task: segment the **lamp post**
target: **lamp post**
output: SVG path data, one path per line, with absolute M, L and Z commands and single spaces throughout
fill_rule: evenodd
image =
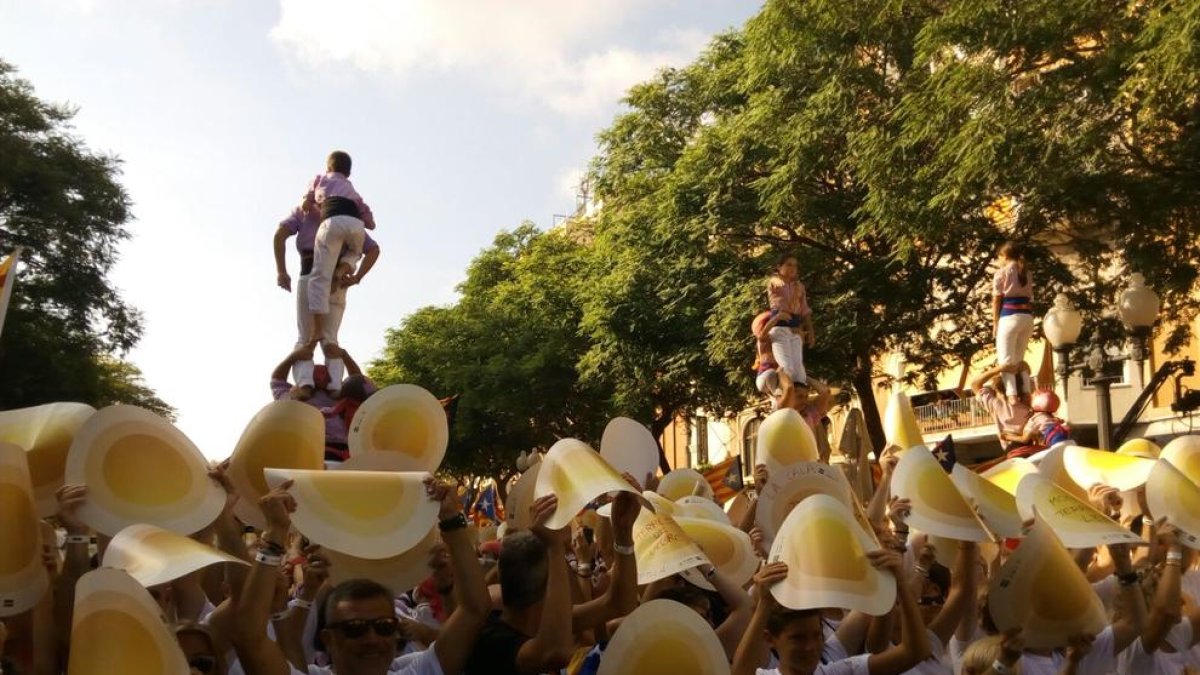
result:
M 1103 374 L 1104 366 L 1109 362 L 1131 360 L 1136 363 L 1140 381 L 1143 362 L 1148 358 L 1148 345 L 1153 325 L 1159 311 L 1160 303 L 1157 294 L 1145 285 L 1143 274 L 1131 274 L 1129 286 L 1118 299 L 1116 310 L 1132 339 L 1130 353 L 1111 358 L 1097 347 L 1082 364 L 1071 364 L 1071 354 L 1082 328 L 1082 317 L 1064 293 L 1057 296 L 1054 307 L 1043 318 L 1043 329 L 1058 358 L 1055 369 L 1063 387 L 1065 399 L 1071 373 L 1087 369 L 1096 375 L 1089 381 L 1096 389 L 1098 446 L 1102 449 L 1111 449 L 1112 430 L 1111 385 L 1121 378 Z

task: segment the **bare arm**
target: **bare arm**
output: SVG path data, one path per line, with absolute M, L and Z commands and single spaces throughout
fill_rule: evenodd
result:
M 269 619 L 271 603 L 275 590 L 278 567 L 256 561 L 250 570 L 245 587 L 232 614 L 230 636 L 238 657 L 246 672 L 258 675 L 289 675 L 290 668 L 281 648 L 267 637 L 265 629 Z M 290 479 L 272 490 L 259 501 L 267 522 L 267 528 L 260 539 L 279 552 L 285 551 L 286 537 L 291 525 L 290 515 L 295 509 L 295 499 L 286 491 L 291 485 Z
M 897 579 L 898 610 L 901 624 L 901 639 L 899 644 L 893 646 L 882 653 L 871 655 L 868 660 L 868 671 L 873 675 L 899 675 L 909 670 L 930 656 L 931 650 L 928 634 L 926 630 L 915 598 L 905 584 L 899 583 L 903 568 L 903 558 L 900 554 L 890 551 L 873 551 L 868 554 L 874 566 L 889 570 Z
M 306 360 L 311 360 L 313 356 L 313 345 L 307 345 L 297 348 L 292 352 L 280 363 L 276 367 L 271 374 L 271 380 L 277 380 L 286 381 L 292 367 L 297 361 Z
M 291 280 L 287 270 L 285 248 L 286 240 L 291 236 L 291 232 L 284 226 L 280 225 L 277 229 L 273 238 L 273 248 L 275 263 L 277 271 L 277 282 L 280 287 L 290 291 L 291 289 Z
M 346 368 L 346 372 L 351 376 L 362 375 L 362 371 L 360 367 L 347 350 L 339 347 L 341 354 L 341 358 Z
M 1120 654 L 1138 637 L 1143 633 L 1147 622 L 1145 601 L 1140 582 L 1129 584 L 1120 584 L 1120 591 L 1126 610 L 1120 620 L 1113 624 L 1113 655 Z M 1116 575 L 1122 576 L 1134 573 L 1131 562 L 1129 545 L 1109 545 L 1108 549 L 1116 567 Z
M 600 597 L 574 608 L 572 617 L 575 630 L 585 630 L 603 625 L 608 620 L 626 615 L 638 607 L 637 578 L 637 566 L 634 556 L 615 553 L 608 587 Z M 611 517 L 614 547 L 633 548 L 632 528 L 641 507 L 640 502 L 630 493 L 622 492 L 614 499 Z
M 787 567 L 785 563 L 778 562 L 765 565 L 754 577 L 754 584 L 757 597 L 755 608 L 748 627 L 744 632 L 736 650 L 731 671 L 732 675 L 756 675 L 757 669 L 766 665 L 770 656 L 769 646 L 764 638 L 768 617 L 774 605 L 775 601 L 769 590 L 772 586 L 787 577 Z
M 729 609 L 729 613 L 726 618 L 716 629 L 716 633 L 724 648 L 728 659 L 732 661 L 741 638 L 752 618 L 755 606 L 749 594 L 716 568 L 712 567 L 705 572 L 707 577 Z
M 989 380 L 1004 371 L 1002 366 L 996 366 L 984 371 L 972 380 L 970 387 L 977 395 L 984 388 Z
M 533 507 L 535 526 L 532 531 L 547 544 L 548 568 L 548 577 L 543 604 L 542 616 L 537 634 L 521 646 L 517 654 L 516 665 L 519 672 L 534 675 L 548 671 L 556 671 L 568 665 L 574 646 L 572 622 L 567 619 L 572 615 L 569 582 L 565 565 L 561 564 L 568 546 L 569 530 L 549 531 L 543 525 L 558 506 L 557 496 L 546 496 L 536 501 Z
M 969 603 L 974 603 L 976 596 L 975 570 L 978 557 L 978 545 L 972 542 L 959 542 L 955 566 L 952 572 L 952 585 L 943 608 L 930 624 L 929 629 L 941 640 L 943 645 L 947 645 L 967 612 Z
M 1148 620 L 1141 635 L 1143 649 L 1148 653 L 1152 653 L 1159 648 L 1170 629 L 1181 619 L 1181 583 L 1182 569 L 1181 560 L 1168 560 L 1163 569 Z M 1182 556 L 1181 548 L 1174 540 L 1173 531 L 1170 535 L 1169 557 Z
M 366 276 L 376 263 L 380 254 L 380 248 L 377 246 L 364 254 L 364 257 L 357 271 L 353 276 L 353 282 L 357 284 Z
M 893 472 L 898 462 L 898 458 L 892 454 L 887 454 L 880 462 L 882 470 L 880 483 L 873 494 L 867 508 L 867 517 L 872 524 L 878 527 L 885 526 L 887 510 L 890 498 L 890 484 Z
M 491 608 L 491 602 L 469 530 L 464 527 L 443 532 L 442 537 L 448 549 L 454 574 L 454 592 L 458 605 L 442 628 L 434 648 L 441 670 L 446 673 L 460 673 L 465 666 L 479 632 L 485 624 Z M 446 521 L 462 514 L 462 507 L 455 491 L 445 483 L 434 483 L 431 478 L 427 483 L 430 497 L 440 502 L 439 520 Z
M 85 537 L 81 540 L 67 541 L 63 565 L 54 590 L 55 605 L 54 618 L 60 642 L 58 648 L 62 663 L 67 663 L 66 656 L 69 650 L 69 639 L 72 628 L 76 585 L 79 578 L 90 570 L 89 544 L 86 539 L 90 534 L 90 529 L 77 518 L 76 511 L 86 498 L 87 487 L 79 485 L 65 485 L 56 492 L 58 503 L 58 519 L 63 525 L 69 537 Z

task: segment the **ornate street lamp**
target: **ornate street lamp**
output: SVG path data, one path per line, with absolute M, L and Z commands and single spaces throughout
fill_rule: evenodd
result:
M 1112 421 L 1110 385 L 1121 378 L 1103 374 L 1104 367 L 1108 362 L 1130 360 L 1136 362 L 1140 374 L 1143 362 L 1148 358 L 1149 338 L 1160 308 L 1160 302 L 1156 293 L 1145 285 L 1144 275 L 1134 273 L 1130 278 L 1129 286 L 1118 299 L 1116 310 L 1131 337 L 1131 353 L 1113 358 L 1105 355 L 1097 346 L 1083 364 L 1071 364 L 1071 354 L 1082 328 L 1082 318 L 1067 296 L 1061 294 L 1056 298 L 1054 307 L 1043 317 L 1043 330 L 1058 357 L 1055 370 L 1061 382 L 1065 398 L 1070 374 L 1083 369 L 1092 371 L 1091 385 L 1095 387 L 1097 404 L 1097 429 L 1100 449 L 1111 449 Z

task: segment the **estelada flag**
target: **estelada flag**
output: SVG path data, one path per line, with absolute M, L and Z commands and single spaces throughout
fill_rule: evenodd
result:
M 0 262 L 0 331 L 2 331 L 16 275 L 16 266 L 22 251 L 21 247 L 17 247 L 3 262 Z
M 743 489 L 741 456 L 735 456 L 713 466 L 702 475 L 712 488 L 714 495 L 714 500 L 720 505 L 732 498 Z

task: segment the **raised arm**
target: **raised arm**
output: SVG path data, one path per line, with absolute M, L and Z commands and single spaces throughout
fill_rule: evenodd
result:
M 454 590 L 457 606 L 442 628 L 433 647 L 442 671 L 446 673 L 460 673 L 472 651 L 471 647 L 485 623 L 491 608 L 490 599 L 462 509 L 462 504 L 451 486 L 430 477 L 425 482 L 428 497 L 439 503 L 439 519 L 442 538 L 447 547 L 454 574 Z
M 375 265 L 380 255 L 380 249 L 377 244 L 369 249 L 364 251 L 364 257 L 356 272 L 343 283 L 347 286 L 358 285 Z
M 595 627 L 607 621 L 631 613 L 638 605 L 637 576 L 636 560 L 633 554 L 633 542 L 632 529 L 642 505 L 632 493 L 620 492 L 613 501 L 611 520 L 613 535 L 614 560 L 609 584 L 601 596 L 574 608 L 572 612 L 572 624 L 577 631 Z
M 755 576 L 753 581 L 756 593 L 756 605 L 748 627 L 744 631 L 735 653 L 731 671 L 732 675 L 756 675 L 758 669 L 766 665 L 770 657 L 769 645 L 764 637 L 766 630 L 769 616 L 776 603 L 769 589 L 787 577 L 788 569 L 786 563 L 776 562 L 765 565 Z
M 893 646 L 880 654 L 871 655 L 868 660 L 868 671 L 873 675 L 901 675 L 929 657 L 931 652 L 928 634 L 925 628 L 916 600 L 907 585 L 902 582 L 903 574 L 903 557 L 897 552 L 880 550 L 869 552 L 868 556 L 875 567 L 886 570 L 896 577 L 899 602 L 898 610 L 901 627 L 901 639 L 899 644 Z
M 270 606 L 275 590 L 280 560 L 286 549 L 286 538 L 291 526 L 290 515 L 296 508 L 295 500 L 287 491 L 293 482 L 288 480 L 266 494 L 259 502 L 268 525 L 260 538 L 265 548 L 257 556 L 248 576 L 246 585 L 235 607 L 231 624 L 231 638 L 238 657 L 247 673 L 258 675 L 288 675 L 290 671 L 288 662 L 279 646 L 267 637 L 266 630 L 270 614 Z
M 984 371 L 972 380 L 971 385 L 972 391 L 978 394 L 986 387 L 986 383 L 1005 369 L 1001 366 L 995 366 Z
M 533 506 L 533 533 L 546 544 L 548 557 L 547 582 L 543 603 L 542 614 L 537 634 L 520 647 L 516 660 L 517 670 L 528 675 L 558 670 L 568 665 L 574 646 L 574 635 L 570 618 L 572 614 L 571 597 L 566 565 L 562 564 L 569 543 L 570 529 L 548 530 L 544 525 L 558 507 L 557 496 L 549 495 L 536 500 Z
M 943 645 L 947 645 L 970 607 L 976 601 L 977 587 L 975 576 L 979 555 L 978 546 L 975 542 L 959 542 L 957 555 L 952 573 L 951 587 L 942 609 L 928 627 L 941 641 Z
M 77 509 L 86 501 L 87 487 L 82 485 L 65 485 L 56 492 L 58 504 L 57 518 L 66 530 L 65 554 L 62 569 L 56 581 L 54 617 L 58 635 L 60 639 L 59 650 L 63 663 L 67 662 L 66 658 L 72 626 L 76 584 L 79 579 L 90 570 L 89 542 L 91 531 L 76 515 Z
M 705 571 L 706 576 L 728 608 L 729 612 L 726 618 L 716 629 L 716 633 L 724 648 L 728 659 L 732 662 L 741 639 L 753 617 L 755 605 L 749 594 L 715 567 L 708 567 Z
M 1167 560 L 1164 565 L 1146 625 L 1141 634 L 1143 649 L 1148 653 L 1152 653 L 1158 649 L 1169 631 L 1181 619 L 1181 605 L 1182 549 L 1178 543 L 1173 528 L 1168 526 L 1160 529 L 1159 537 L 1167 546 Z
M 340 357 L 345 365 L 347 374 L 351 376 L 359 375 L 363 374 L 359 364 L 352 358 L 350 354 L 345 348 L 338 346 L 340 353 Z
M 1129 545 L 1108 545 L 1109 552 L 1115 566 L 1115 573 L 1119 580 L 1121 596 L 1125 609 L 1121 619 L 1113 624 L 1113 654 L 1105 656 L 1116 656 L 1125 650 L 1145 630 L 1147 611 L 1140 581 L 1132 565 Z

